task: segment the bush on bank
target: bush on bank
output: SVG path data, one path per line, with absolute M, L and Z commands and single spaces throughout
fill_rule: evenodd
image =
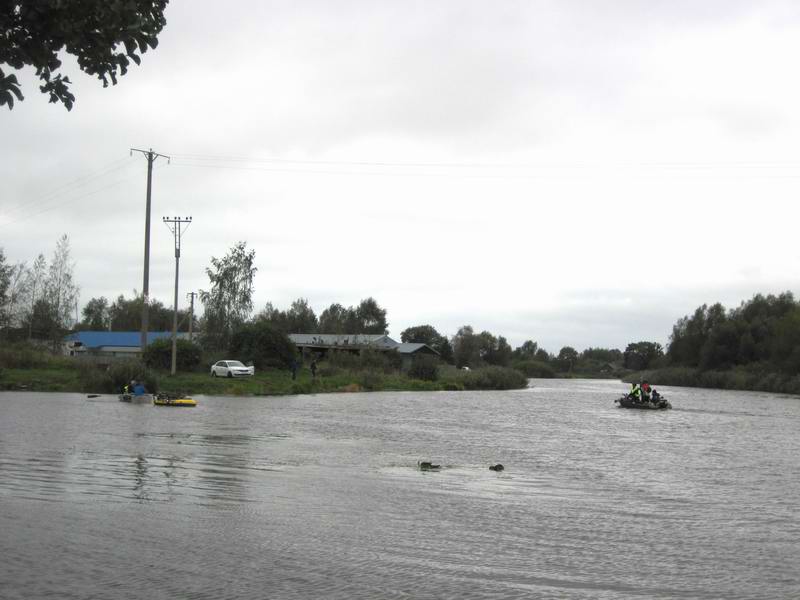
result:
M 629 383 L 645 380 L 654 385 L 669 385 L 683 387 L 692 387 L 720 389 L 761 391 L 775 393 L 800 394 L 800 376 L 766 371 L 763 366 L 753 365 L 746 367 L 740 367 L 723 371 L 705 371 L 689 367 L 670 367 L 633 373 L 625 377 L 624 381 Z
M 281 332 L 265 321 L 256 321 L 258 322 L 243 325 L 233 334 L 229 348 L 229 354 L 226 358 L 239 360 L 247 364 L 252 364 L 259 370 L 270 368 L 287 368 L 296 357 L 296 348 L 285 333 Z
M 388 374 L 399 371 L 401 367 L 402 358 L 395 352 L 380 352 L 372 350 L 367 350 L 358 354 L 346 351 L 334 351 L 329 353 L 324 360 L 320 361 L 319 366 L 327 369 L 331 372 L 339 372 L 346 371 L 355 372 L 370 371 Z
M 67 357 L 52 354 L 50 351 L 31 343 L 25 342 L 10 343 L 0 345 L 0 368 L 17 369 L 61 369 L 74 367 L 74 359 Z
M 465 389 L 470 390 L 500 390 L 521 389 L 527 387 L 527 377 L 518 370 L 511 368 L 495 366 L 487 367 L 467 372 L 462 370 L 460 380 Z
M 516 361 L 512 365 L 513 368 L 519 371 L 529 378 L 556 378 L 556 373 L 552 366 L 544 362 L 533 359 Z
M 204 368 L 192 370 L 179 369 L 177 376 L 169 376 L 167 368 L 155 369 L 138 360 L 114 359 L 108 366 L 80 358 L 55 356 L 45 349 L 24 345 L 17 350 L 7 346 L 0 348 L 0 387 L 7 389 L 118 394 L 133 378 L 142 381 L 149 392 L 166 391 L 178 393 L 221 395 L 263 395 L 301 393 L 319 393 L 370 390 L 414 391 L 500 389 L 525 388 L 528 379 L 517 370 L 500 367 L 486 367 L 467 372 L 458 370 L 453 366 L 422 359 L 407 374 L 400 370 L 400 356 L 374 352 L 359 356 L 343 352 L 319 362 L 316 380 L 312 379 L 307 363 L 299 370 L 297 380 L 292 380 L 289 369 L 257 369 L 255 377 L 232 381 L 212 379 Z M 150 363 L 166 365 L 166 346 L 161 353 L 161 360 Z
M 435 357 L 426 355 L 414 359 L 411 366 L 408 371 L 407 375 L 411 378 L 426 381 L 437 381 L 439 377 L 439 360 Z
M 171 339 L 159 339 L 150 343 L 146 348 L 143 357 L 143 361 L 146 366 L 154 369 L 171 370 L 172 352 L 172 343 Z M 200 346 L 187 340 L 179 339 L 176 342 L 176 369 L 183 371 L 196 369 L 200 365 L 202 357 L 202 350 Z
M 149 393 L 154 393 L 158 391 L 159 383 L 158 376 L 142 362 L 138 360 L 121 360 L 113 363 L 106 368 L 89 364 L 81 364 L 79 368 L 79 378 L 83 392 L 92 393 L 120 393 L 124 386 L 135 380 L 142 382 Z

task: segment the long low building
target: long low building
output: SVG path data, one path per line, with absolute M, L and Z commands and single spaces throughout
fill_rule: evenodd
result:
M 89 331 L 80 331 L 67 336 L 64 340 L 64 353 L 68 356 L 74 356 L 89 355 L 111 357 L 137 357 L 141 355 L 141 332 Z M 171 332 L 148 332 L 147 337 L 148 344 L 159 339 L 171 339 Z M 188 333 L 177 333 L 178 339 L 188 339 Z
M 323 356 L 332 351 L 343 351 L 359 354 L 363 351 L 396 352 L 403 358 L 403 368 L 409 367 L 414 357 L 425 355 L 439 356 L 439 353 L 428 345 L 423 343 L 399 343 L 387 335 L 377 334 L 289 334 L 289 338 L 303 355 L 311 353 Z

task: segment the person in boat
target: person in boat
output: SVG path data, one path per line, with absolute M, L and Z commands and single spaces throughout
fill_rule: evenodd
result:
M 631 383 L 631 390 L 628 395 L 636 402 L 641 402 L 641 392 L 642 394 L 641 386 L 637 383 Z
M 650 402 L 651 398 L 651 388 L 648 382 L 644 381 L 641 386 L 642 394 L 642 399 L 646 402 Z
M 146 392 L 144 385 L 140 382 L 136 381 L 133 387 L 133 394 L 136 396 L 140 396 L 145 394 Z

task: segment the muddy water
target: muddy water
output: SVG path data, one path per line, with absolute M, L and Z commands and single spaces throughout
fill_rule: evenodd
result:
M 763 394 L 664 388 L 675 409 L 663 413 L 616 409 L 612 401 L 626 386 L 612 382 L 534 381 L 532 389 L 512 392 L 392 393 L 256 398 L 199 397 L 198 408 L 182 409 L 124 404 L 111 397 L 88 398 L 81 394 L 0 393 L 0 598 L 18 598 L 799 598 L 800 594 L 800 399 Z M 440 472 L 421 472 L 414 467 L 419 459 L 442 463 Z M 498 461 L 507 467 L 501 474 L 487 469 Z

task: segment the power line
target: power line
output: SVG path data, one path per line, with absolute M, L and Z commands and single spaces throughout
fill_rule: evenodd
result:
M 490 179 L 553 179 L 576 178 L 607 177 L 612 175 L 611 167 L 604 167 L 593 165 L 583 165 L 552 167 L 542 166 L 534 167 L 540 172 L 524 172 L 472 173 L 437 171 L 416 172 L 377 170 L 346 171 L 342 170 L 239 165 L 235 164 L 214 164 L 209 162 L 201 163 L 174 161 L 173 165 L 179 167 L 225 170 L 256 171 L 296 174 L 314 174 L 344 176 L 373 176 L 437 178 Z M 681 169 L 686 170 L 685 176 L 698 179 L 722 176 L 721 168 L 732 169 L 745 169 L 744 165 L 731 165 L 672 165 L 650 166 L 642 165 L 638 167 L 634 165 L 627 167 L 637 169 L 631 176 L 637 178 L 650 178 L 654 179 L 675 177 Z M 724 172 L 725 178 L 748 179 L 800 179 L 800 173 L 795 174 L 755 172 L 751 171 L 736 173 Z M 800 163 L 792 165 L 754 165 L 752 169 L 800 169 Z M 578 175 L 568 170 L 583 171 Z M 645 168 L 654 169 L 648 173 Z M 546 171 L 551 168 L 555 171 Z
M 213 155 L 172 153 L 172 157 L 177 160 L 195 161 L 201 163 L 207 162 L 228 163 L 258 163 L 335 166 L 418 168 L 441 168 L 518 169 L 572 169 L 631 168 L 770 168 L 800 168 L 800 161 L 656 161 L 584 162 L 497 162 L 493 163 L 477 162 L 420 162 L 390 161 L 290 159 L 275 157 L 261 157 L 234 155 Z
M 17 211 L 28 209 L 38 204 L 46 204 L 65 194 L 71 193 L 94 182 L 95 181 L 120 170 L 130 167 L 133 163 L 126 157 L 111 162 L 91 173 L 61 185 L 53 189 L 39 197 L 32 199 L 21 200 L 16 204 L 7 208 L 3 211 L 6 216 Z
M 137 175 L 118 180 L 107 185 L 89 192 L 63 200 L 60 199 L 56 204 L 47 205 L 39 210 L 20 215 L 6 222 L 2 222 L 2 217 L 0 217 L 0 229 L 24 221 L 67 205 L 115 187 L 139 177 Z

